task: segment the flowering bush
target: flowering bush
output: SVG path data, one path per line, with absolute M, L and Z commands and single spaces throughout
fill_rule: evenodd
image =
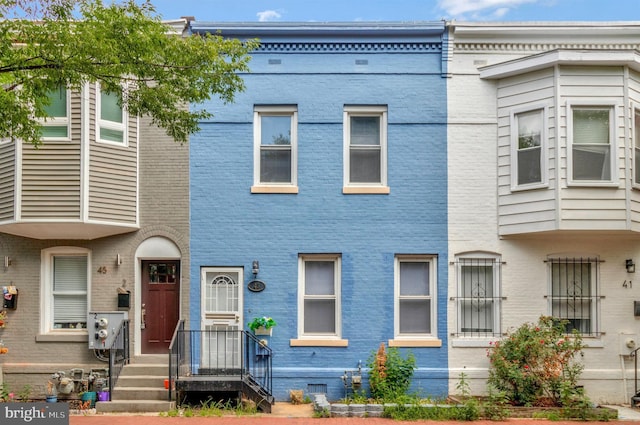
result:
M 542 315 L 537 324 L 525 323 L 501 340 L 492 344 L 487 353 L 490 363 L 489 379 L 488 383 L 497 389 L 504 392 L 509 400 L 516 405 L 538 405 L 542 404 L 567 405 L 579 391 L 576 386 L 578 378 L 584 366 L 573 361 L 575 355 L 581 352 L 584 347 L 581 336 L 576 330 L 569 336 L 566 332 L 566 322 Z
M 274 326 L 276 325 L 276 323 L 274 319 L 270 317 L 262 316 L 264 317 L 258 317 L 254 318 L 251 322 L 248 323 L 248 327 L 253 331 L 254 331 L 258 328 L 262 327 L 265 329 L 269 329 Z
M 398 399 L 405 395 L 409 389 L 414 371 L 416 367 L 416 361 L 414 356 L 410 351 L 404 358 L 396 347 L 390 347 L 385 350 L 385 344 L 381 343 L 377 351 L 374 351 L 369 358 L 368 365 L 370 369 L 369 374 L 369 384 L 372 398 L 387 401 L 393 401 Z

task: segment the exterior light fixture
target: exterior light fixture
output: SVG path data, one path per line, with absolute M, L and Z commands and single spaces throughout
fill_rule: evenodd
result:
M 259 262 L 258 260 L 254 260 L 252 263 L 252 272 L 254 276 L 255 277 L 259 272 Z
M 635 264 L 633 260 L 631 259 L 626 259 L 625 263 L 626 271 L 629 273 L 635 273 Z

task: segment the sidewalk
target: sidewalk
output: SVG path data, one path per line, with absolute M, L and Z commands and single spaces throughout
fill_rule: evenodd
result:
M 187 418 L 183 417 L 163 417 L 156 414 L 124 414 L 76 415 L 70 417 L 70 425 L 209 425 L 213 424 L 218 425 L 304 425 L 308 424 L 325 425 L 406 425 L 424 423 L 429 423 L 439 425 L 463 425 L 463 422 L 451 421 L 396 421 L 391 419 L 373 418 L 313 418 L 312 405 L 292 405 L 288 403 L 276 403 L 272 414 L 261 414 L 246 416 L 198 417 Z M 607 422 L 613 424 L 629 425 L 629 421 L 640 421 L 640 410 L 622 406 L 606 406 L 619 410 L 619 420 Z M 514 425 L 541 425 L 541 421 L 550 422 L 543 419 L 510 419 L 502 422 Z M 471 423 L 475 425 L 495 425 L 501 422 L 482 420 Z M 554 421 L 553 425 L 576 425 L 577 421 Z

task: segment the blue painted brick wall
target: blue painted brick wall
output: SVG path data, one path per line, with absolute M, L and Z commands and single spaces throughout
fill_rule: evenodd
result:
M 360 360 L 364 364 L 381 343 L 393 338 L 394 254 L 434 254 L 438 256 L 438 334 L 443 344 L 441 348 L 411 348 L 418 366 L 412 385 L 425 395 L 440 396 L 447 393 L 447 233 L 446 80 L 440 76 L 440 52 L 394 55 L 390 53 L 368 54 L 369 65 L 354 72 L 353 60 L 362 54 L 324 54 L 320 57 L 302 53 L 279 54 L 258 52 L 253 55 L 252 73 L 243 76 L 248 88 L 229 106 L 213 101 L 205 106 L 216 114 L 214 119 L 201 123 L 201 131 L 191 138 L 190 176 L 192 277 L 199 276 L 201 266 L 243 266 L 245 271 L 244 294 L 244 322 L 257 315 L 271 315 L 278 323 L 269 344 L 274 351 L 274 393 L 279 400 L 286 400 L 290 389 L 306 389 L 308 384 L 327 383 L 330 399 L 343 397 L 342 373 L 356 368 Z M 289 340 L 297 338 L 298 257 L 299 253 L 340 253 L 342 257 L 342 334 L 349 347 L 290 347 Z M 388 173 L 389 195 L 343 195 L 343 108 L 345 104 L 388 104 Z M 298 194 L 250 194 L 253 177 L 253 108 L 255 104 L 296 104 L 298 108 Z M 195 277 L 190 296 L 192 328 L 200 323 L 200 287 Z M 263 292 L 254 293 L 247 290 L 253 259 L 260 262 L 259 277 L 267 286 Z M 271 69 L 264 65 L 272 57 L 282 58 L 282 63 Z

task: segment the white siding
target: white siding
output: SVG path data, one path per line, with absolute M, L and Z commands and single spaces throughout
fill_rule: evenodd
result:
M 14 217 L 15 195 L 14 191 L 16 178 L 15 173 L 15 144 L 12 142 L 8 143 L 0 144 L 0 221 L 12 220 Z
M 554 126 L 555 120 L 554 95 L 554 69 L 550 68 L 524 75 L 504 79 L 498 82 L 497 96 L 498 102 L 498 161 L 499 231 L 501 235 L 525 233 L 552 230 L 556 227 L 555 198 L 556 175 L 555 170 L 555 136 Z M 547 164 L 549 183 L 547 188 L 517 191 L 511 191 L 511 128 L 510 117 L 514 110 L 522 111 L 529 108 L 534 109 L 542 106 L 547 107 L 547 130 L 548 138 L 546 146 Z
M 629 124 L 633 130 L 634 120 L 634 108 L 640 108 L 640 73 L 634 71 L 630 71 L 628 80 L 630 105 L 629 114 Z M 632 231 L 640 232 L 640 186 L 630 191 L 630 218 Z M 633 159 L 634 143 L 632 130 L 629 135 L 630 138 L 629 143 L 629 154 Z M 631 178 L 633 180 L 634 173 L 636 172 L 634 163 L 630 159 L 631 169 L 632 169 Z M 635 129 L 636 133 L 640 131 L 640 129 Z
M 627 226 L 626 221 L 627 215 L 625 185 L 625 171 L 626 167 L 624 154 L 625 138 L 624 107 L 617 107 L 615 120 L 616 131 L 615 150 L 617 169 L 617 187 L 578 187 L 570 185 L 567 164 L 567 156 L 570 143 L 567 137 L 567 101 L 577 105 L 581 102 L 600 103 L 604 106 L 615 104 L 623 105 L 624 95 L 624 70 L 620 67 L 560 67 L 559 81 L 560 119 L 561 173 L 562 179 L 559 210 L 560 216 L 559 228 L 565 230 L 576 229 L 625 230 Z

